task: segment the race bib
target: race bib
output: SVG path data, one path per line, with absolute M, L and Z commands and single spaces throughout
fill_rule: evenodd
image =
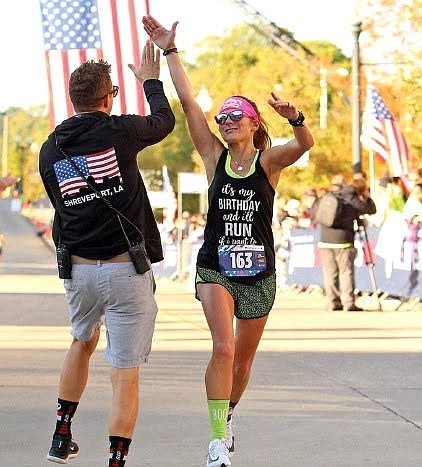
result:
M 266 270 L 266 257 L 263 245 L 226 245 L 218 247 L 218 252 L 220 271 L 224 276 L 231 277 L 254 276 L 261 272 Z

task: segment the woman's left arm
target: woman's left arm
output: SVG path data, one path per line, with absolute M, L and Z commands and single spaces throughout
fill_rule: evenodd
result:
M 272 92 L 272 99 L 268 100 L 269 105 L 282 117 L 287 119 L 292 127 L 294 134 L 294 138 L 288 141 L 286 144 L 274 146 L 264 151 L 261 160 L 263 166 L 269 176 L 270 180 L 276 184 L 281 170 L 297 161 L 302 155 L 314 145 L 314 139 L 305 121 L 304 115 L 291 103 L 287 101 L 283 101 Z

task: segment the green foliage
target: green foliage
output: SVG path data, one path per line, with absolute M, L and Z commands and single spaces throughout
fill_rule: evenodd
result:
M 399 121 L 402 130 L 410 147 L 413 158 L 412 169 L 422 168 L 422 132 L 418 131 L 420 127 L 420 120 L 422 96 L 422 71 L 421 66 L 422 60 L 421 35 L 421 0 L 368 0 L 361 5 L 362 29 L 361 41 L 362 58 L 366 65 L 364 71 L 367 78 L 377 89 L 383 97 L 394 118 Z
M 45 109 L 41 106 L 36 106 L 27 109 L 15 108 L 9 108 L 5 113 L 8 118 L 8 131 L 6 136 L 2 128 L 1 139 L 3 148 L 3 138 L 7 136 L 7 171 L 18 177 L 22 180 L 19 186 L 23 191 L 25 199 L 35 201 L 46 196 L 38 171 L 38 153 L 42 143 L 45 139 L 49 132 L 48 121 L 45 113 Z M 4 116 L 2 119 L 2 127 L 4 122 Z
M 307 41 L 303 43 L 311 52 L 321 60 L 326 59 L 327 63 L 342 65 L 347 64 L 349 60 L 339 48 L 334 44 L 330 42 L 326 41 Z
M 176 120 L 175 128 L 170 135 L 158 144 L 145 148 L 138 156 L 138 165 L 143 170 L 149 170 L 154 169 L 158 171 L 161 178 L 161 169 L 164 164 L 168 167 L 169 176 L 172 183 L 173 187 L 177 187 L 177 172 L 189 172 L 193 171 L 195 165 L 192 156 L 194 148 L 188 132 L 186 120 L 179 101 L 173 100 L 171 104 Z
M 234 29 L 228 37 L 218 38 L 214 37 L 210 38 L 205 52 L 197 57 L 195 66 L 188 66 L 187 70 L 194 89 L 197 93 L 201 87 L 205 87 L 212 98 L 213 102 L 210 115 L 215 115 L 222 101 L 228 96 L 235 94 L 245 95 L 255 101 L 268 125 L 271 138 L 293 138 L 292 128 L 285 120 L 280 118 L 267 103 L 272 91 L 282 98 L 293 102 L 304 112 L 306 119 L 314 134 L 316 145 L 311 151 L 310 167 L 304 168 L 291 167 L 283 171 L 279 185 L 279 190 L 284 195 L 297 197 L 310 186 L 325 184 L 331 173 L 351 171 L 352 164 L 351 147 L 351 107 L 346 97 L 350 92 L 350 77 L 347 73 L 350 63 L 337 47 L 327 43 L 309 43 L 308 47 L 320 59 L 312 58 L 308 66 L 302 54 L 299 60 L 245 24 Z M 330 77 L 328 88 L 328 120 L 326 129 L 319 129 L 320 85 L 320 75 L 316 64 L 322 62 L 327 69 Z M 339 62 L 346 70 L 346 74 L 331 77 L 331 70 L 339 67 L 332 65 Z

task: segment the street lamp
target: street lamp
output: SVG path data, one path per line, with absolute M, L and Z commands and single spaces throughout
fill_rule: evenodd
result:
M 320 71 L 320 129 L 327 129 L 328 104 L 328 76 L 329 72 L 327 68 L 321 66 Z M 341 67 L 330 70 L 330 74 L 334 74 L 344 77 L 348 75 L 349 73 L 347 69 Z M 340 92 L 337 94 L 341 95 L 344 93 Z
M 359 38 L 362 28 L 362 22 L 358 22 L 352 25 L 352 30 L 354 38 L 354 43 L 352 67 L 352 110 L 353 114 L 352 127 L 353 157 L 352 161 L 353 163 L 353 171 L 354 173 L 362 171 L 361 145 L 360 141 L 361 121 L 360 98 L 360 61 Z

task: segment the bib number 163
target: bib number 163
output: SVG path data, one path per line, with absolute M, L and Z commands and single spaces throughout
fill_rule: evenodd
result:
M 229 254 L 231 261 L 231 267 L 234 269 L 250 269 L 252 266 L 252 252 L 245 252 L 241 251 L 237 252 L 234 251 Z
M 266 258 L 263 245 L 224 245 L 218 247 L 218 251 L 220 270 L 222 274 L 229 277 L 238 276 L 253 276 L 261 272 L 266 270 Z

